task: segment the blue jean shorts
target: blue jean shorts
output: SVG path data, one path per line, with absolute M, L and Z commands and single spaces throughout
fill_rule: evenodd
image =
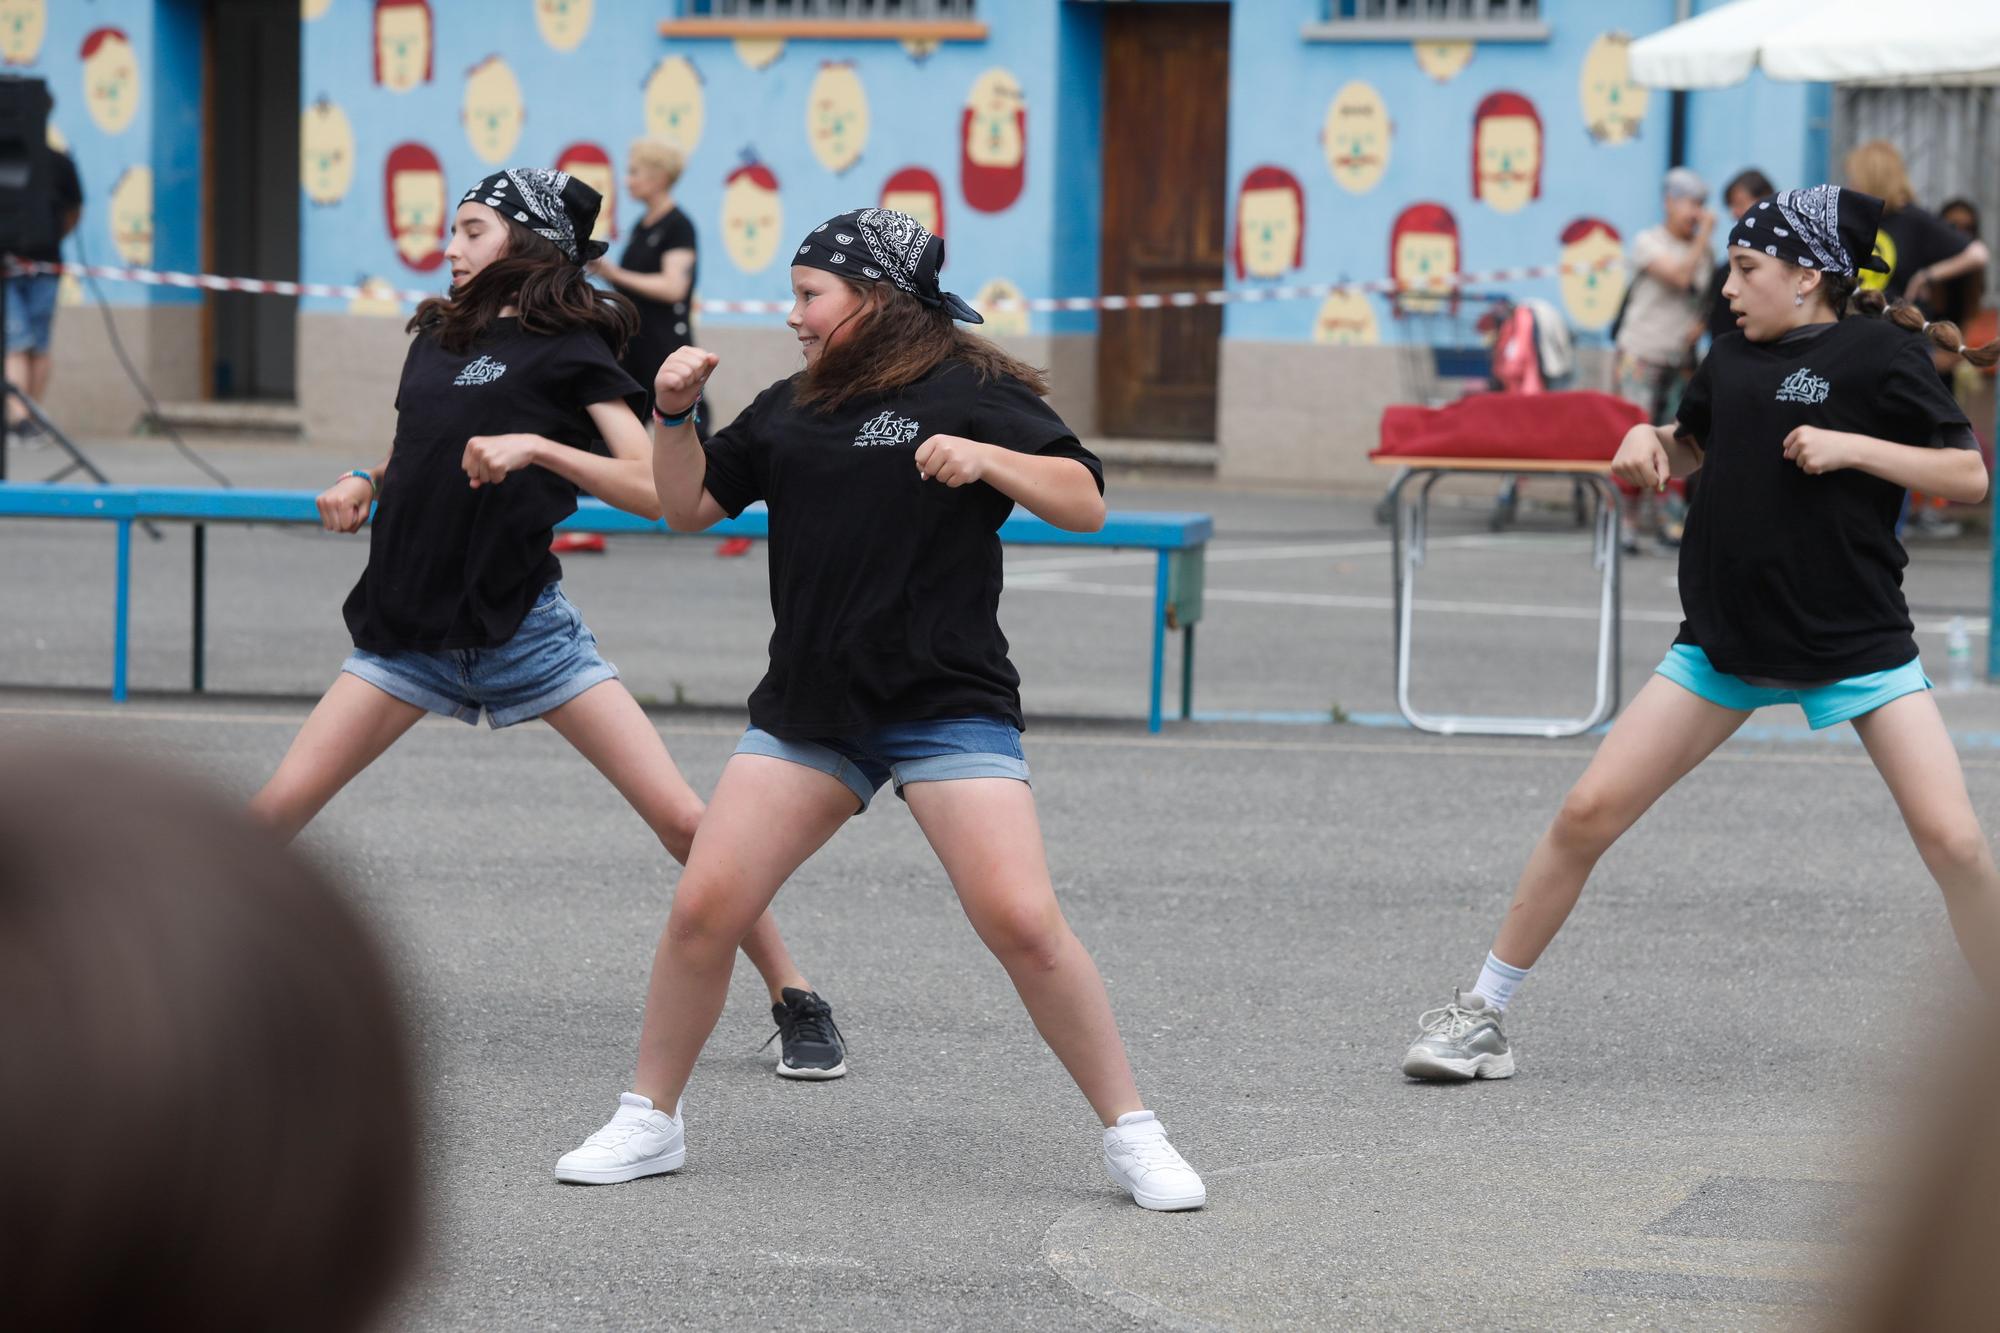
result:
M 789 741 L 752 726 L 741 739 L 735 753 L 761 755 L 789 761 L 829 774 L 846 784 L 864 812 L 883 783 L 893 781 L 898 796 L 909 783 L 974 778 L 1002 778 L 1031 783 L 1021 744 L 1021 733 L 1009 722 L 998 717 L 978 716 L 885 725 L 853 736 Z
M 1702 649 L 1688 644 L 1674 644 L 1656 672 L 1709 702 L 1730 710 L 1750 712 L 1767 705 L 1797 703 L 1803 710 L 1811 729 L 1818 730 L 1863 716 L 1900 697 L 1933 688 L 1917 657 L 1893 669 L 1851 677 L 1827 685 L 1800 689 L 1785 689 L 1756 685 L 1714 669 Z
M 500 728 L 542 716 L 619 673 L 597 653 L 597 641 L 574 606 L 562 594 L 559 581 L 546 586 L 512 638 L 501 645 L 485 648 L 379 654 L 357 647 L 341 668 L 402 701 L 474 725 L 484 709 L 489 727 Z
M 53 319 L 57 303 L 60 279 L 55 275 L 33 274 L 6 278 L 5 350 L 10 353 L 32 352 L 46 354 L 50 351 Z

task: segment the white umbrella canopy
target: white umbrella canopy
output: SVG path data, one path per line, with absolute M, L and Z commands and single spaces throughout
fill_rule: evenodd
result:
M 1631 44 L 1630 71 L 1636 81 L 1650 87 L 1684 89 L 1723 87 L 1743 81 L 1756 68 L 1779 80 L 1839 82 L 1933 76 L 2000 70 L 2000 0 L 1853 0 L 1736 0 Z

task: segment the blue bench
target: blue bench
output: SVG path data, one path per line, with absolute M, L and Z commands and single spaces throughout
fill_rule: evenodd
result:
M 132 532 L 134 524 L 177 522 L 193 525 L 192 689 L 204 688 L 206 525 L 211 523 L 319 525 L 314 493 L 309 491 L 53 485 L 0 482 L 0 518 L 79 519 L 114 523 L 117 535 L 112 699 L 126 700 Z M 1003 524 L 999 537 L 1009 544 L 1154 550 L 1157 554 L 1148 721 L 1149 731 L 1160 730 L 1166 632 L 1170 626 L 1183 632 L 1182 718 L 1190 716 L 1195 621 L 1200 617 L 1205 547 L 1214 532 L 1210 515 L 1190 513 L 1113 513 L 1098 533 L 1067 532 L 1018 511 Z M 586 498 L 563 529 L 610 535 L 682 536 L 661 521 L 649 520 Z M 761 504 L 698 535 L 768 538 L 768 517 Z

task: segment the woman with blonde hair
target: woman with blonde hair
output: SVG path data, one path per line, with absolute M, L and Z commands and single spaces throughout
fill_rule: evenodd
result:
M 1885 275 L 1870 275 L 1862 289 L 1882 291 L 1888 300 L 1907 299 L 1931 319 L 1963 319 L 1965 312 L 1940 309 L 1943 283 L 1983 270 L 1990 260 L 1989 248 L 1917 205 L 1903 157 L 1892 143 L 1878 138 L 1858 145 L 1845 158 L 1846 187 L 1884 200 L 1884 213 L 1874 247 L 1891 270 Z
M 602 258 L 591 266 L 591 272 L 607 281 L 637 307 L 641 324 L 621 360 L 624 370 L 649 391 L 645 415 L 650 415 L 650 387 L 661 365 L 674 350 L 693 343 L 691 312 L 697 269 L 697 236 L 691 220 L 676 204 L 673 192 L 685 166 L 681 151 L 660 140 L 642 137 L 629 145 L 625 186 L 633 198 L 646 207 L 617 263 Z M 697 430 L 706 438 L 706 422 L 697 414 Z

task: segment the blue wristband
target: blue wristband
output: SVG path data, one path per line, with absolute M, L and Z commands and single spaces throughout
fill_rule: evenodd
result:
M 677 415 L 669 416 L 661 412 L 656 405 L 653 412 L 654 418 L 658 424 L 668 427 L 677 427 L 685 424 L 696 415 L 696 406 L 692 405 L 685 411 Z

